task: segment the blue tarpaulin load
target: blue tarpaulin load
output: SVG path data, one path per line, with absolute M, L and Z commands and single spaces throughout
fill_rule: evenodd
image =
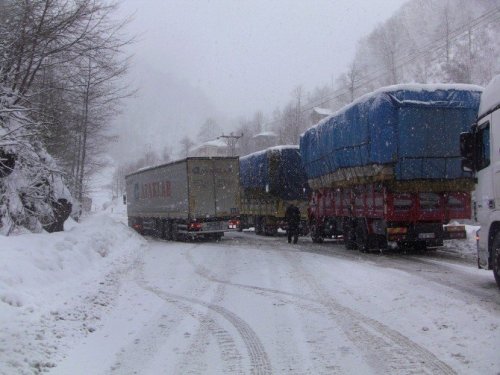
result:
M 364 175 L 376 177 L 377 173 L 383 173 L 396 181 L 470 178 L 470 174 L 462 171 L 459 141 L 460 133 L 468 130 L 476 117 L 478 110 L 481 88 L 473 85 L 400 85 L 384 88 L 364 96 L 308 130 L 301 136 L 300 150 L 306 174 L 311 185 L 326 184 L 331 185 L 333 181 L 358 178 Z
M 245 156 L 240 158 L 240 183 L 243 188 L 267 193 L 285 200 L 302 200 L 307 199 L 308 188 L 307 183 L 307 178 L 303 166 L 298 146 L 277 146 Z

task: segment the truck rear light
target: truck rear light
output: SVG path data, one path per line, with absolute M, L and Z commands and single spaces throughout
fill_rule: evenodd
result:
M 408 232 L 408 228 L 406 227 L 390 227 L 392 228 L 387 228 L 387 233 L 390 234 L 405 234 Z
M 401 241 L 405 240 L 407 236 L 408 228 L 406 227 L 390 227 L 392 228 L 387 228 L 387 237 L 388 241 Z
M 202 229 L 202 223 L 200 222 L 191 222 L 189 225 L 188 229 L 194 231 L 198 231 Z
M 139 232 L 142 231 L 142 225 L 140 224 L 134 224 L 133 223 L 132 228 Z
M 240 220 L 234 219 L 233 220 L 229 220 L 228 224 L 228 228 L 231 229 L 237 229 L 240 225 Z

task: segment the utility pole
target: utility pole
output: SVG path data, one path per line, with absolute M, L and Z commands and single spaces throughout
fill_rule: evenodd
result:
M 238 141 L 242 136 L 243 138 L 243 133 L 240 134 L 242 135 L 234 135 L 232 131 L 229 135 L 225 135 L 223 134 L 220 136 L 216 138 L 219 139 L 224 139 L 224 140 L 228 146 L 230 151 L 230 156 L 235 156 L 235 153 L 236 145 Z

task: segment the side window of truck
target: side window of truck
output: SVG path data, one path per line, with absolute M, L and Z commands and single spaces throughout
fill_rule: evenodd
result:
M 481 125 L 478 131 L 479 152 L 478 155 L 478 170 L 483 169 L 490 165 L 490 124 L 486 123 L 485 125 Z

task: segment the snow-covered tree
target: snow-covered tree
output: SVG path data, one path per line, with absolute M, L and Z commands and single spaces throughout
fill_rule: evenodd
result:
M 62 230 L 61 223 L 70 215 L 73 199 L 63 180 L 63 174 L 53 159 L 46 151 L 41 142 L 28 130 L 34 126 L 27 109 L 15 104 L 16 97 L 0 86 L 0 171 L 0 234 L 8 235 L 18 227 L 23 227 L 31 231 L 37 232 L 45 229 L 49 231 Z
M 98 163 L 91 164 L 91 154 L 97 159 L 104 143 L 110 138 L 103 130 L 116 109 L 117 102 L 128 94 L 118 82 L 126 70 L 126 59 L 121 56 L 121 48 L 129 42 L 119 35 L 124 23 L 113 21 L 110 16 L 117 6 L 104 0 L 1 0 L 0 8 L 0 155 L 14 155 L 15 165 L 8 175 L 4 171 L 0 181 L 0 215 L 2 222 L 2 233 L 8 234 L 17 226 L 23 226 L 31 230 L 60 230 L 60 216 L 68 213 L 71 197 L 63 179 L 70 183 L 70 187 L 79 199 L 83 198 L 83 183 Z M 47 151 L 47 147 L 59 162 L 58 164 Z M 58 223 L 58 227 L 51 226 L 52 222 Z

